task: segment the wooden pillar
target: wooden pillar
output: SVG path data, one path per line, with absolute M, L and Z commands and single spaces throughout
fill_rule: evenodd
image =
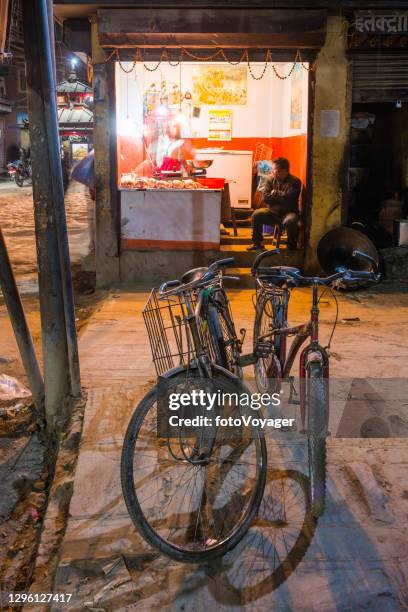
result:
M 63 411 L 66 399 L 71 395 L 80 395 L 80 379 L 73 296 L 60 157 L 55 86 L 49 28 L 47 0 L 22 0 L 27 86 L 27 93 L 31 150 L 34 212 L 37 252 L 45 389 L 45 408 L 48 428 L 52 430 L 58 427 L 59 421 L 67 416 Z
M 95 206 L 96 228 L 95 246 L 96 262 L 96 281 L 97 287 L 105 287 L 120 281 L 119 266 L 119 251 L 120 229 L 116 182 L 116 143 L 114 62 L 106 62 L 106 54 L 99 44 L 96 19 L 96 15 L 92 21 L 92 50 L 93 72 L 94 102 L 94 141 L 96 202 Z
M 327 231 L 341 225 L 346 193 L 346 180 L 351 101 L 351 90 L 349 74 L 349 65 L 346 55 L 347 33 L 347 20 L 340 16 L 328 16 L 326 41 L 318 56 L 315 78 L 314 109 L 310 176 L 312 193 L 309 220 L 306 237 L 306 256 L 305 267 L 308 272 L 319 271 L 316 252 L 318 242 Z M 325 111 L 335 111 L 331 117 L 339 116 L 339 129 L 336 135 L 328 136 L 322 121 Z

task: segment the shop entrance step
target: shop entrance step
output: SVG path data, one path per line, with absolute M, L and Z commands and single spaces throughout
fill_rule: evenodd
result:
M 243 245 L 248 246 L 251 244 L 251 240 L 250 236 L 246 237 L 247 236 L 234 236 L 232 231 L 230 230 L 230 236 L 221 235 L 220 240 L 221 245 Z M 264 244 L 269 245 L 273 245 L 274 241 L 273 236 L 264 236 Z M 285 242 L 285 237 L 282 241 L 283 245 Z
M 255 290 L 256 284 L 255 279 L 251 275 L 251 269 L 248 267 L 241 267 L 239 268 L 228 268 L 227 274 L 233 276 L 238 276 L 240 281 L 236 281 L 228 280 L 224 281 L 226 289 L 244 289 L 250 288 Z
M 252 230 L 250 227 L 244 228 L 239 226 L 237 229 L 238 236 L 234 236 L 234 232 L 232 227 L 228 227 L 226 228 L 230 235 L 221 235 L 220 240 L 221 245 L 244 245 L 249 246 L 251 243 Z M 273 236 L 265 233 L 264 238 L 264 245 L 272 245 L 274 242 Z M 284 234 L 281 239 L 281 244 L 284 245 L 286 244 L 286 235 Z
M 248 252 L 245 245 L 221 245 L 220 250 L 220 257 L 224 258 L 229 257 L 234 257 L 236 266 L 242 268 L 251 268 L 252 265 L 258 253 Z M 279 265 L 292 266 L 302 268 L 303 264 L 304 254 L 303 250 L 289 251 L 282 249 L 280 253 L 274 256 L 268 261 L 268 265 Z M 269 250 L 273 249 L 272 245 L 266 245 Z

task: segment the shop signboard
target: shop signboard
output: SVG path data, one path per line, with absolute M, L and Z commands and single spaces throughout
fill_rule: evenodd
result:
M 388 35 L 389 34 L 399 34 L 408 33 L 408 11 L 403 12 L 399 11 L 376 12 L 370 11 L 357 11 L 355 14 L 354 27 L 356 32 L 363 33 L 372 33 Z
M 215 141 L 228 141 L 232 140 L 232 111 L 225 109 L 209 109 L 209 125 L 208 140 Z

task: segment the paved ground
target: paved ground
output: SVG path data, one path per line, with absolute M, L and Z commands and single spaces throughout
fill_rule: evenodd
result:
M 63 609 L 132 610 L 276 610 L 327 611 L 342 610 L 396 611 L 408 609 L 408 553 L 407 540 L 408 488 L 408 441 L 400 438 L 377 439 L 333 438 L 329 441 L 328 464 L 328 508 L 314 530 L 304 518 L 304 478 L 298 474 L 307 471 L 300 443 L 285 441 L 269 443 L 269 461 L 275 472 L 269 471 L 264 504 L 259 514 L 265 514 L 262 528 L 256 523 L 239 546 L 217 566 L 187 566 L 168 561 L 147 546 L 136 532 L 125 509 L 120 487 L 119 469 L 121 448 L 127 424 L 136 404 L 155 380 L 141 312 L 147 293 L 117 291 L 105 299 L 82 335 L 80 345 L 83 383 L 90 389 L 68 526 L 63 544 L 55 591 L 74 593 L 73 602 Z M 347 378 L 353 388 L 331 425 L 332 434 L 359 435 L 363 424 L 374 417 L 370 435 L 384 435 L 384 424 L 390 435 L 403 434 L 408 421 L 400 405 L 391 419 L 382 411 L 381 394 L 385 391 L 378 382 L 362 382 L 357 379 L 368 377 L 401 381 L 408 375 L 408 347 L 404 338 L 408 322 L 408 293 L 401 293 L 401 286 L 384 285 L 374 290 L 341 296 L 340 301 L 340 320 L 332 351 L 332 375 L 338 378 Z M 266 516 L 267 502 L 275 497 L 277 474 L 279 483 L 297 496 L 286 525 L 278 525 Z M 250 330 L 253 313 L 250 290 L 231 292 L 237 327 L 245 326 Z M 301 289 L 294 294 L 291 317 L 295 321 L 303 320 L 310 295 Z M 328 337 L 335 312 L 333 300 L 325 296 L 321 303 L 323 337 Z M 250 332 L 245 347 L 250 350 Z

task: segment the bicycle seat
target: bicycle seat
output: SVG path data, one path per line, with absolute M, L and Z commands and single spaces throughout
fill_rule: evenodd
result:
M 206 267 L 199 267 L 190 270 L 183 274 L 181 281 L 184 284 L 197 281 L 198 280 L 207 272 L 208 268 Z

